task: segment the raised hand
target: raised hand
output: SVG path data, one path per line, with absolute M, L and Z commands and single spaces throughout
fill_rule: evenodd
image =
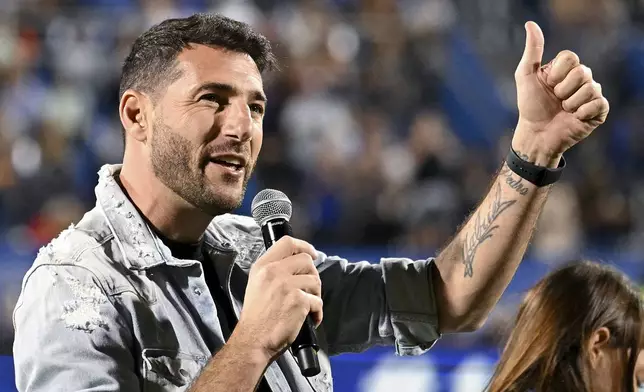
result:
M 523 55 L 515 73 L 519 119 L 512 143 L 513 148 L 525 159 L 541 166 L 556 167 L 563 152 L 590 135 L 592 131 L 606 120 L 609 110 L 609 104 L 602 94 L 601 85 L 593 80 L 591 69 L 581 64 L 577 54 L 567 50 L 562 51 L 549 63 L 542 65 L 542 59 L 544 48 L 544 36 L 538 25 L 532 21 L 525 24 L 526 34 L 526 43 Z

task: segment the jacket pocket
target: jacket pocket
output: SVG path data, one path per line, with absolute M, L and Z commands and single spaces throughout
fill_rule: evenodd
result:
M 177 392 L 187 390 L 193 380 L 198 376 L 200 371 L 207 362 L 207 358 L 174 350 L 156 349 L 147 348 L 142 351 L 143 363 L 143 368 L 142 372 L 143 380 L 143 392 L 150 392 L 162 391 L 167 392 Z

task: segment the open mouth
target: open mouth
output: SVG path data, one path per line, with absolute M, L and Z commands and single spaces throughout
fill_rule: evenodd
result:
M 211 159 L 210 162 L 223 166 L 235 171 L 240 171 L 244 167 L 242 163 L 240 163 L 224 159 Z

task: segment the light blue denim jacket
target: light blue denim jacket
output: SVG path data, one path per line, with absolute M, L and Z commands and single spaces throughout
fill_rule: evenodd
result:
M 101 169 L 96 190 L 97 204 L 78 224 L 67 229 L 40 251 L 33 265 L 26 274 L 14 313 L 15 342 L 14 347 L 16 382 L 19 391 L 41 392 L 74 391 L 185 391 L 212 355 L 206 342 L 215 342 L 219 349 L 224 343 L 215 305 L 204 278 L 201 263 L 173 258 L 168 248 L 150 230 L 114 179 L 121 165 L 106 165 Z M 328 355 L 361 351 L 375 345 L 394 345 L 400 355 L 417 355 L 427 351 L 439 337 L 435 300 L 429 277 L 432 260 L 383 259 L 380 264 L 354 263 L 321 253 L 315 262 L 322 280 L 324 307 L 324 320 L 318 331 L 322 372 L 308 380 L 302 376 L 292 354 L 288 351 L 268 367 L 265 376 L 273 391 L 333 391 Z M 251 218 L 229 214 L 214 218 L 205 235 L 206 251 L 221 277 L 225 277 L 225 287 L 237 316 L 241 309 L 250 266 L 265 250 L 259 228 Z

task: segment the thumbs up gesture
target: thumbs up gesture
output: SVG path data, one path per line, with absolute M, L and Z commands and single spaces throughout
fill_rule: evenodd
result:
M 522 158 L 539 166 L 556 167 L 563 153 L 577 143 L 584 139 L 598 126 L 606 120 L 609 110 L 609 103 L 603 96 L 600 84 L 594 81 L 590 69 L 582 64 L 576 54 L 567 50 L 562 51 L 549 63 L 542 65 L 542 59 L 544 47 L 544 36 L 538 25 L 532 21 L 525 24 L 526 34 L 526 42 L 524 52 L 515 73 L 519 119 L 512 142 L 512 147 Z

